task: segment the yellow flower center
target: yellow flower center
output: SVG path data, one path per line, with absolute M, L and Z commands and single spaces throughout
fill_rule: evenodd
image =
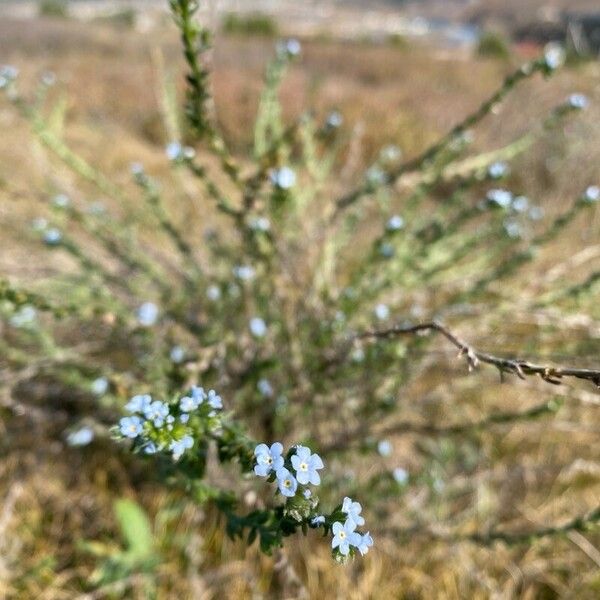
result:
M 308 466 L 307 463 L 302 463 L 299 465 L 299 469 L 302 471 L 306 471 L 308 470 Z
M 346 535 L 344 531 L 340 531 L 339 536 L 341 539 L 345 539 Z
M 267 457 L 266 461 L 269 465 L 273 463 L 273 459 L 271 457 Z
M 283 485 L 287 488 L 289 488 L 291 485 L 291 480 L 287 479 L 285 481 L 284 479 Z

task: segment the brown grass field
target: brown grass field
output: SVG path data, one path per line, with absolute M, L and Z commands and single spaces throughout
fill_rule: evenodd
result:
M 417 535 L 401 542 L 379 530 L 377 548 L 363 560 L 344 567 L 333 566 L 327 544 L 299 536 L 286 548 L 291 567 L 225 537 L 217 516 L 162 488 L 139 462 L 116 453 L 108 441 L 83 450 L 68 449 L 61 431 L 81 407 L 61 405 L 61 398 L 41 393 L 26 400 L 37 409 L 52 411 L 52 421 L 2 411 L 0 421 L 0 599 L 44 600 L 113 598 L 204 599 L 241 598 L 456 599 L 600 598 L 600 535 L 593 531 L 546 539 L 514 547 L 431 540 Z M 130 163 L 139 159 L 158 177 L 170 178 L 163 150 L 169 139 L 161 88 L 166 73 L 183 93 L 182 68 L 175 31 L 167 25 L 147 34 L 106 25 L 39 19 L 27 21 L 0 19 L 0 63 L 16 64 L 22 70 L 22 87 L 29 90 L 44 70 L 55 72 L 59 82 L 52 92 L 58 125 L 72 148 L 127 189 Z M 317 40 L 305 42 L 302 61 L 295 65 L 282 90 L 286 116 L 297 116 L 307 105 L 323 116 L 334 106 L 344 114 L 344 133 L 359 140 L 358 163 L 367 164 L 380 146 L 394 141 L 409 157 L 425 147 L 481 102 L 521 58 L 515 55 L 509 63 L 440 51 L 417 45 L 404 48 Z M 567 407 L 557 421 L 515 425 L 482 434 L 471 450 L 489 452 L 489 468 L 477 473 L 475 502 L 463 492 L 474 482 L 458 478 L 450 506 L 430 500 L 417 487 L 388 509 L 397 524 L 415 522 L 403 514 L 447 524 L 445 516 L 460 514 L 460 526 L 481 530 L 498 514 L 517 528 L 559 523 L 600 504 L 599 398 L 583 385 L 569 391 L 584 399 Z M 481 150 L 508 143 L 572 91 L 585 93 L 593 100 L 590 110 L 553 137 L 545 136 L 526 158 L 516 163 L 510 180 L 554 214 L 577 191 L 598 180 L 600 160 L 600 66 L 598 62 L 566 69 L 547 83 L 535 78 L 515 93 L 478 131 L 475 146 Z M 59 256 L 47 257 L 24 231 L 50 193 L 63 188 L 77 195 L 95 194 L 46 153 L 8 103 L 0 99 L 0 272 L 15 281 L 40 282 L 63 265 Z M 218 120 L 229 144 L 239 153 L 249 146 L 264 67 L 273 50 L 273 40 L 217 37 L 213 61 L 215 102 Z M 98 564 L 83 542 L 100 540 L 115 547 L 121 543 L 112 505 L 117 497 L 135 498 L 149 512 L 161 560 L 152 577 L 141 573 L 112 586 L 88 588 Z M 434 356 L 445 368 L 427 389 L 406 389 L 406 404 L 437 394 L 464 396 L 465 414 L 476 419 L 491 397 L 497 409 L 510 409 L 545 398 L 540 385 L 500 385 L 495 374 L 484 371 L 467 380 L 448 352 Z M 600 355 L 599 305 L 586 317 L 548 330 L 548 346 L 535 351 L 590 367 Z M 561 243 L 544 252 L 532 278 L 587 248 L 598 248 L 600 216 L 597 208 L 591 219 L 577 221 Z M 509 333 L 496 323 L 496 335 L 475 342 L 492 347 L 501 341 L 514 351 L 527 346 L 529 323 L 516 312 Z M 419 460 L 409 454 L 410 445 L 399 441 L 385 464 L 418 470 Z M 582 279 L 575 266 L 564 274 L 566 283 Z M 196 221 L 215 219 L 208 213 Z M 368 474 L 370 464 L 357 466 Z

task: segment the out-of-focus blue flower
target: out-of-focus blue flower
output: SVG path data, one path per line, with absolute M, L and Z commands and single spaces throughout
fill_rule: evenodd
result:
M 356 363 L 360 363 L 364 361 L 365 357 L 365 353 L 363 348 L 359 347 L 357 347 L 352 351 L 351 356 L 351 360 Z
M 164 403 L 160 401 L 156 400 L 144 409 L 144 414 L 147 419 L 153 422 L 155 427 L 162 427 L 165 419 L 169 413 L 169 407 Z
M 533 206 L 529 211 L 529 218 L 535 221 L 538 221 L 544 218 L 545 213 L 543 208 L 539 206 Z
M 6 88 L 18 78 L 19 72 L 18 68 L 11 65 L 3 65 L 0 69 L 0 89 Z
M 257 382 L 257 388 L 260 393 L 264 396 L 268 398 L 273 397 L 274 393 L 273 388 L 268 380 L 263 378 Z
M 488 202 L 494 205 L 498 206 L 502 208 L 508 208 L 511 204 L 513 197 L 512 192 L 502 189 L 492 189 L 487 192 L 486 198 Z
M 144 167 L 142 163 L 138 162 L 134 162 L 130 164 L 130 173 L 136 177 L 138 177 L 144 174 Z
M 302 446 L 296 446 L 296 453 L 291 456 L 291 462 L 293 467 L 296 472 L 296 478 L 299 483 L 303 485 L 310 483 L 313 485 L 319 485 L 321 480 L 317 471 L 324 468 L 322 460 L 316 453 L 312 454 L 309 448 Z
M 67 443 L 71 446 L 83 446 L 87 445 L 93 441 L 94 435 L 94 431 L 89 427 L 83 427 L 79 429 L 68 434 L 67 439 Z
M 100 377 L 91 382 L 91 390 L 95 395 L 100 396 L 104 395 L 107 391 L 109 387 L 109 380 L 105 377 Z
M 284 190 L 288 190 L 292 188 L 296 183 L 296 174 L 290 167 L 285 166 L 278 169 L 273 170 L 270 176 L 272 184 L 278 188 Z
M 363 556 L 368 553 L 369 549 L 373 546 L 373 539 L 369 532 L 365 533 L 367 534 L 362 535 L 360 541 L 356 546 L 361 554 Z
M 171 451 L 174 460 L 179 460 L 186 450 L 193 447 L 194 441 L 191 435 L 184 435 L 181 439 L 172 441 L 169 447 Z
M 152 403 L 152 397 L 148 394 L 142 394 L 133 396 L 125 406 L 125 408 L 128 412 L 135 413 L 143 413 L 148 406 Z
M 589 104 L 589 100 L 585 95 L 576 93 L 572 94 L 568 97 L 568 104 L 572 109 L 579 110 L 583 110 L 587 108 Z
M 405 222 L 403 218 L 399 215 L 393 215 L 388 219 L 386 226 L 387 231 L 392 232 L 398 231 L 404 228 Z
M 143 430 L 143 424 L 141 419 L 137 416 L 133 416 L 129 417 L 124 417 L 120 419 L 119 425 L 121 434 L 129 438 L 135 438 L 141 434 Z
M 65 208 L 69 206 L 70 204 L 70 198 L 65 194 L 58 194 L 53 198 L 52 203 L 53 205 L 58 208 Z
M 152 302 L 145 302 L 138 308 L 137 313 L 137 318 L 140 325 L 147 327 L 154 325 L 157 321 L 159 314 L 159 310 L 157 305 Z
M 301 52 L 301 45 L 299 41 L 293 37 L 289 39 L 278 42 L 276 49 L 279 56 L 283 57 L 287 57 L 291 58 L 299 56 Z
M 312 518 L 310 522 L 311 526 L 316 527 L 317 527 L 325 523 L 326 520 L 324 515 L 317 515 Z
M 507 175 L 508 171 L 508 165 L 503 162 L 495 162 L 488 167 L 488 174 L 490 178 L 495 179 L 499 179 Z
M 223 407 L 222 399 L 220 395 L 218 395 L 216 391 L 211 389 L 208 393 L 207 400 L 209 405 L 213 410 L 208 414 L 213 417 L 217 410 L 221 410 Z
M 191 395 L 184 397 L 180 400 L 180 410 L 184 412 L 191 412 L 197 409 L 208 397 L 205 391 L 202 387 L 193 386 L 191 390 Z
M 561 67 L 565 60 L 565 52 L 563 48 L 560 44 L 554 43 L 550 43 L 546 45 L 544 53 L 544 63 L 548 70 L 553 71 Z
M 289 471 L 284 466 L 276 471 L 276 475 L 278 487 L 281 494 L 287 497 L 293 497 L 295 494 L 297 489 L 298 483 L 297 481 Z
M 402 152 L 398 146 L 392 144 L 386 146 L 381 150 L 380 154 L 381 160 L 387 163 L 397 162 L 402 156 Z
M 592 185 L 587 188 L 584 194 L 584 200 L 589 203 L 594 203 L 600 200 L 600 186 Z
M 170 359 L 173 363 L 178 364 L 182 363 L 185 358 L 185 351 L 183 347 L 177 345 L 172 347 L 170 351 Z
M 513 198 L 512 202 L 512 206 L 513 210 L 517 212 L 522 213 L 527 211 L 529 207 L 529 200 L 526 196 L 520 195 Z
M 377 450 L 379 454 L 383 457 L 387 457 L 391 455 L 393 450 L 393 447 L 390 441 L 385 439 L 379 441 L 377 445 Z
M 269 219 L 266 217 L 255 217 L 250 222 L 250 228 L 254 231 L 262 232 L 265 233 L 269 231 L 271 226 Z
M 333 111 L 328 114 L 325 123 L 327 128 L 332 129 L 337 129 L 342 125 L 343 121 L 343 117 L 339 111 Z
M 381 303 L 375 306 L 374 313 L 377 318 L 378 319 L 382 321 L 388 319 L 390 314 L 390 312 L 389 307 L 385 304 Z
M 206 294 L 208 299 L 214 302 L 218 301 L 221 297 L 221 292 L 220 288 L 216 285 L 211 285 L 206 289 Z
M 517 222 L 512 220 L 508 220 L 504 222 L 503 226 L 506 233 L 510 238 L 515 239 L 522 237 L 523 233 L 521 225 Z
M 395 251 L 394 247 L 390 244 L 386 242 L 382 243 L 379 247 L 379 252 L 381 256 L 388 259 L 393 257 L 395 253 Z
M 48 228 L 44 233 L 43 239 L 46 244 L 52 246 L 58 245 L 62 239 L 62 234 L 59 229 L 55 228 Z
M 406 484 L 409 478 L 409 474 L 408 471 L 400 467 L 398 467 L 393 470 L 392 475 L 395 481 L 400 485 Z
M 276 442 L 271 445 L 270 449 L 265 443 L 257 445 L 254 451 L 254 455 L 256 459 L 256 464 L 254 468 L 255 474 L 262 477 L 267 476 L 273 471 L 276 472 L 284 467 L 284 459 L 282 455 L 283 447 L 281 443 Z
M 180 422 L 183 424 L 185 424 L 189 422 L 190 415 L 188 414 L 190 413 L 184 413 L 180 415 Z
M 149 455 L 154 454 L 158 452 L 158 448 L 155 443 L 151 442 L 148 442 L 144 447 L 144 453 Z
M 366 180 L 369 185 L 373 186 L 377 186 L 384 185 L 387 181 L 387 177 L 385 172 L 377 165 L 373 165 L 367 170 L 366 175 Z
M 37 316 L 37 312 L 34 307 L 29 305 L 25 305 L 12 315 L 9 320 L 10 325 L 16 328 L 25 328 L 29 327 L 35 323 Z
M 261 317 L 255 317 L 250 320 L 249 324 L 249 328 L 252 334 L 253 335 L 258 338 L 261 338 L 265 336 L 267 332 L 267 326 L 265 322 Z
M 180 143 L 176 141 L 173 141 L 166 145 L 165 151 L 167 158 L 171 161 L 175 161 L 181 158 L 183 153 L 183 149 Z
M 253 279 L 255 275 L 255 271 L 253 267 L 245 265 L 240 265 L 234 267 L 232 271 L 234 276 L 240 280 L 247 281 Z
M 346 556 L 349 554 L 350 548 L 351 545 L 357 547 L 361 544 L 361 535 L 355 532 L 356 527 L 356 523 L 350 519 L 347 519 L 345 523 L 337 522 L 333 523 L 332 530 L 333 535 L 332 544 L 332 550 L 337 548 L 341 555 Z
M 352 500 L 351 498 L 345 497 L 343 501 L 342 507 L 342 511 L 348 516 L 348 520 L 350 520 L 355 523 L 356 526 L 362 526 L 365 522 L 364 518 L 360 515 L 362 508 L 361 504 Z
M 39 232 L 44 231 L 48 226 L 48 220 L 42 217 L 37 217 L 39 218 L 36 218 L 32 221 L 31 226 L 33 230 Z

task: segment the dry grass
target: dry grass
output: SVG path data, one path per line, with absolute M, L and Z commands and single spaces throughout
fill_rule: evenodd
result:
M 143 465 L 117 454 L 108 442 L 79 453 L 66 448 L 61 435 L 65 427 L 89 408 L 89 398 L 70 404 L 58 394 L 53 403 L 39 406 L 48 414 L 41 420 L 5 414 L 0 427 L 0 597 L 9 599 L 140 598 L 219 598 L 302 597 L 302 593 L 276 562 L 224 537 L 217 517 L 164 490 Z M 67 106 L 64 128 L 67 140 L 94 164 L 126 185 L 129 162 L 140 159 L 156 175 L 168 175 L 162 149 L 167 139 L 161 112 L 155 48 L 161 48 L 167 63 L 180 65 L 173 31 L 158 31 L 152 36 L 63 22 L 16 22 L 0 21 L 0 56 L 22 68 L 25 88 L 44 68 L 56 71 Z M 345 568 L 333 568 L 327 547 L 310 537 L 288 545 L 288 557 L 310 598 L 597 598 L 600 594 L 598 534 L 578 534 L 515 548 L 429 541 L 418 536 L 398 540 L 378 530 L 377 551 Z M 446 452 L 463 452 L 461 472 L 446 473 L 454 488 L 444 502 L 433 499 L 425 486 L 415 485 L 389 509 L 393 524 L 404 525 L 420 520 L 461 525 L 465 530 L 485 529 L 496 516 L 518 528 L 560 522 L 597 504 L 600 498 L 600 456 L 597 449 L 597 405 L 583 401 L 568 404 L 558 420 L 515 425 L 487 433 L 466 435 L 460 445 L 448 440 Z M 282 96 L 289 116 L 297 115 L 307 104 L 323 115 L 333 105 L 344 113 L 347 123 L 364 122 L 362 161 L 366 162 L 380 145 L 393 140 L 412 155 L 480 102 L 510 67 L 500 63 L 433 55 L 424 48 L 401 49 L 315 42 L 306 46 L 304 61 L 293 69 Z M 0 272 L 29 281 L 46 276 L 58 267 L 22 235 L 23 225 L 38 213 L 47 195 L 60 188 L 81 196 L 93 193 L 46 156 L 8 105 L 0 104 L 0 180 Z M 571 199 L 572 191 L 592 182 L 600 156 L 597 107 L 578 124 L 568 126 L 561 135 L 540 145 L 527 161 L 517 166 L 512 183 L 543 202 L 550 212 Z M 115 497 L 134 497 L 149 511 L 162 559 L 155 576 L 135 576 L 124 590 L 110 587 L 82 595 L 98 563 L 80 547 L 82 539 L 121 543 L 111 507 Z M 273 48 L 266 41 L 222 39 L 216 44 L 214 83 L 220 122 L 230 143 L 239 150 L 248 145 L 260 87 L 260 73 Z M 407 389 L 402 408 L 410 416 L 412 402 L 430 416 L 476 418 L 491 408 L 508 410 L 546 400 L 548 390 L 521 386 L 501 387 L 490 373 L 465 381 L 456 367 L 444 366 L 441 372 L 432 370 L 427 389 Z M 491 119 L 477 143 L 480 148 L 504 144 L 574 89 L 599 98 L 600 72 L 596 64 L 560 76 L 545 86 L 538 80 L 521 89 L 502 112 Z M 536 269 L 545 268 L 597 240 L 598 222 L 579 222 L 564 247 L 555 248 Z M 418 440 L 397 440 L 393 458 L 356 466 L 364 477 L 399 463 L 418 473 L 423 459 L 410 453 Z M 515 322 L 513 344 L 527 341 L 528 327 Z M 461 396 L 460 415 L 454 414 L 446 399 Z M 334 473 L 345 465 L 331 464 Z

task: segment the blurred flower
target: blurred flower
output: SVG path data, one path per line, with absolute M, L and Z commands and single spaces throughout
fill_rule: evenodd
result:
M 518 222 L 511 220 L 506 220 L 503 225 L 505 232 L 510 238 L 517 239 L 522 237 L 522 230 L 521 226 Z
M 210 285 L 207 289 L 206 294 L 209 300 L 213 301 L 217 301 L 219 300 L 221 296 L 221 292 L 220 288 L 216 285 Z
M 175 161 L 181 158 L 183 152 L 183 148 L 179 142 L 173 141 L 166 146 L 165 151 L 167 158 L 171 161 Z
M 395 251 L 394 247 L 390 244 L 386 242 L 385 242 L 380 245 L 379 250 L 380 255 L 384 257 L 385 258 L 391 258 L 395 255 Z
M 257 383 L 257 388 L 260 393 L 264 396 L 268 398 L 273 397 L 274 392 L 273 388 L 271 384 L 268 379 L 262 378 Z
M 539 220 L 543 219 L 545 213 L 543 208 L 539 206 L 533 206 L 529 211 L 529 218 L 535 221 L 539 221 Z
M 400 230 L 404 227 L 405 223 L 403 218 L 399 215 L 393 215 L 388 221 L 386 225 L 386 229 L 390 232 L 394 232 Z
M 51 87 L 55 85 L 57 79 L 55 73 L 54 73 L 50 71 L 46 71 L 42 73 L 41 80 L 42 84 L 47 87 Z
M 197 409 L 208 397 L 206 393 L 202 387 L 193 386 L 191 389 L 191 395 L 181 398 L 180 403 L 180 410 L 184 412 L 190 412 Z
M 292 38 L 287 40 L 281 41 L 277 44 L 276 50 L 278 55 L 282 57 L 290 57 L 290 58 L 299 56 L 301 52 L 301 44 L 296 38 Z
M 375 307 L 374 312 L 375 316 L 380 320 L 385 320 L 389 318 L 390 312 L 389 308 L 386 304 L 380 303 Z
M 255 275 L 255 270 L 250 266 L 242 265 L 233 267 L 233 273 L 235 277 L 241 280 L 246 281 L 253 279 Z
M 289 471 L 284 466 L 276 471 L 276 475 L 278 487 L 281 494 L 287 497 L 293 497 L 295 494 L 297 489 L 298 483 L 297 481 Z
M 143 426 L 142 421 L 138 416 L 132 416 L 130 417 L 125 417 L 120 419 L 119 424 L 121 434 L 126 437 L 131 438 L 135 438 L 141 434 L 143 430 Z
M 216 391 L 211 389 L 208 393 L 207 400 L 210 407 L 214 410 L 209 413 L 209 416 L 214 416 L 216 410 L 219 410 L 223 408 L 222 399 L 216 392 Z
M 79 429 L 68 434 L 67 439 L 67 443 L 71 446 L 83 446 L 87 445 L 93 441 L 94 435 L 94 431 L 89 427 L 83 427 Z
M 324 524 L 326 520 L 324 515 L 317 515 L 312 518 L 310 522 L 311 526 L 316 527 L 317 527 L 322 524 Z
M 253 231 L 264 232 L 268 232 L 270 229 L 270 222 L 268 218 L 264 217 L 257 217 L 252 219 L 250 223 L 250 227 Z
M 148 327 L 154 325 L 157 321 L 159 314 L 159 310 L 157 305 L 151 302 L 145 302 L 138 308 L 137 315 L 138 322 L 143 326 Z
M 354 526 L 362 526 L 365 522 L 364 518 L 360 515 L 362 508 L 361 504 L 352 500 L 351 498 L 345 497 L 343 501 L 342 508 L 343 513 L 347 514 L 349 520 L 356 524 Z
M 549 71 L 553 71 L 557 69 L 562 66 L 565 60 L 565 52 L 563 48 L 560 44 L 554 43 L 550 43 L 546 45 L 544 52 L 544 61 L 545 65 Z
M 134 162 L 130 164 L 130 172 L 135 176 L 139 176 L 143 174 L 144 174 L 144 167 L 142 163 L 138 162 Z
M 62 238 L 62 234 L 59 229 L 55 228 L 50 228 L 45 231 L 43 236 L 44 242 L 48 245 L 53 246 L 57 245 L 61 242 Z
M 393 470 L 392 475 L 395 481 L 400 485 L 406 484 L 409 478 L 409 474 L 408 471 L 400 467 L 398 467 Z
M 401 157 L 402 153 L 399 147 L 395 145 L 387 145 L 381 150 L 380 155 L 381 158 L 384 162 L 389 163 L 398 161 Z
M 347 519 L 345 523 L 337 522 L 333 523 L 332 530 L 333 535 L 332 544 L 332 549 L 338 548 L 341 555 L 346 556 L 349 554 L 350 548 L 351 545 L 357 547 L 359 546 L 362 540 L 360 534 L 355 532 L 356 527 L 356 523 L 350 519 Z
M 576 94 L 571 94 L 568 98 L 568 104 L 572 109 L 579 110 L 583 110 L 587 108 L 589 104 L 588 98 L 584 95 L 575 93 Z
M 37 317 L 37 313 L 36 309 L 32 306 L 28 305 L 24 305 L 10 317 L 9 321 L 10 325 L 16 328 L 26 328 L 34 324 Z
M 526 212 L 529 207 L 529 200 L 526 196 L 520 195 L 513 198 L 512 203 L 512 207 L 514 211 L 521 213 Z
M 373 546 L 373 539 L 369 532 L 361 536 L 360 542 L 356 545 L 359 551 L 363 556 L 368 553 L 369 549 Z
M 169 406 L 158 400 L 153 402 L 149 405 L 144 408 L 144 415 L 148 420 L 152 421 L 155 427 L 160 427 L 164 424 L 164 420 L 169 413 Z
M 65 194 L 58 194 L 52 199 L 52 203 L 55 207 L 60 208 L 65 208 L 69 206 L 70 205 L 70 201 L 69 197 Z
M 91 383 L 91 390 L 95 395 L 100 396 L 104 395 L 107 391 L 109 387 L 109 380 L 105 377 L 100 377 L 96 379 Z
M 31 224 L 32 230 L 40 232 L 46 229 L 48 225 L 48 220 L 42 217 L 38 217 L 33 220 Z
M 324 464 L 318 454 L 312 454 L 309 448 L 302 446 L 296 446 L 296 453 L 291 456 L 291 462 L 293 467 L 296 472 L 296 478 L 299 483 L 303 485 L 310 483 L 313 485 L 320 485 L 320 477 L 317 471 L 324 468 Z
M 494 204 L 500 207 L 504 208 L 508 208 L 511 204 L 513 196 L 511 192 L 503 189 L 492 189 L 487 192 L 486 198 L 489 203 Z
M 383 457 L 387 457 L 391 455 L 393 450 L 393 446 L 389 440 L 381 440 L 378 442 L 377 449 L 378 453 Z
M 142 413 L 150 405 L 152 401 L 152 397 L 146 393 L 142 395 L 137 395 L 133 396 L 125 406 L 125 409 L 129 412 L 135 413 L 136 412 Z
M 257 445 L 254 451 L 254 455 L 256 459 L 256 464 L 254 468 L 255 474 L 263 477 L 269 475 L 273 471 L 277 472 L 278 470 L 283 468 L 284 463 L 284 459 L 282 455 L 283 447 L 281 443 L 276 442 L 272 444 L 270 448 L 265 443 Z
M 381 168 L 376 165 L 372 165 L 367 171 L 366 174 L 366 179 L 368 184 L 372 186 L 377 186 L 384 185 L 387 181 L 387 177 L 385 173 Z
M 267 332 L 267 326 L 265 322 L 261 317 L 255 317 L 250 320 L 249 324 L 249 328 L 252 334 L 256 337 L 260 338 L 265 336 Z
M 584 201 L 591 203 L 597 202 L 600 198 L 600 187 L 596 186 L 597 185 L 592 185 L 587 188 L 584 194 Z
M 508 165 L 503 162 L 495 162 L 488 167 L 488 174 L 490 178 L 495 179 L 499 179 L 507 175 L 508 171 Z
M 273 170 L 270 177 L 273 185 L 283 190 L 288 190 L 292 188 L 296 183 L 296 173 L 290 168 L 285 166 L 278 169 Z
M 169 355 L 170 359 L 174 364 L 178 364 L 182 363 L 185 358 L 185 351 L 183 347 L 177 345 L 172 347 Z
M 172 455 L 174 460 L 179 460 L 186 450 L 192 448 L 194 443 L 193 438 L 189 435 L 184 435 L 181 439 L 172 441 L 168 449 L 172 451 Z
M 341 126 L 343 122 L 343 118 L 340 112 L 336 111 L 331 111 L 327 117 L 325 123 L 327 128 L 332 129 L 336 129 Z

